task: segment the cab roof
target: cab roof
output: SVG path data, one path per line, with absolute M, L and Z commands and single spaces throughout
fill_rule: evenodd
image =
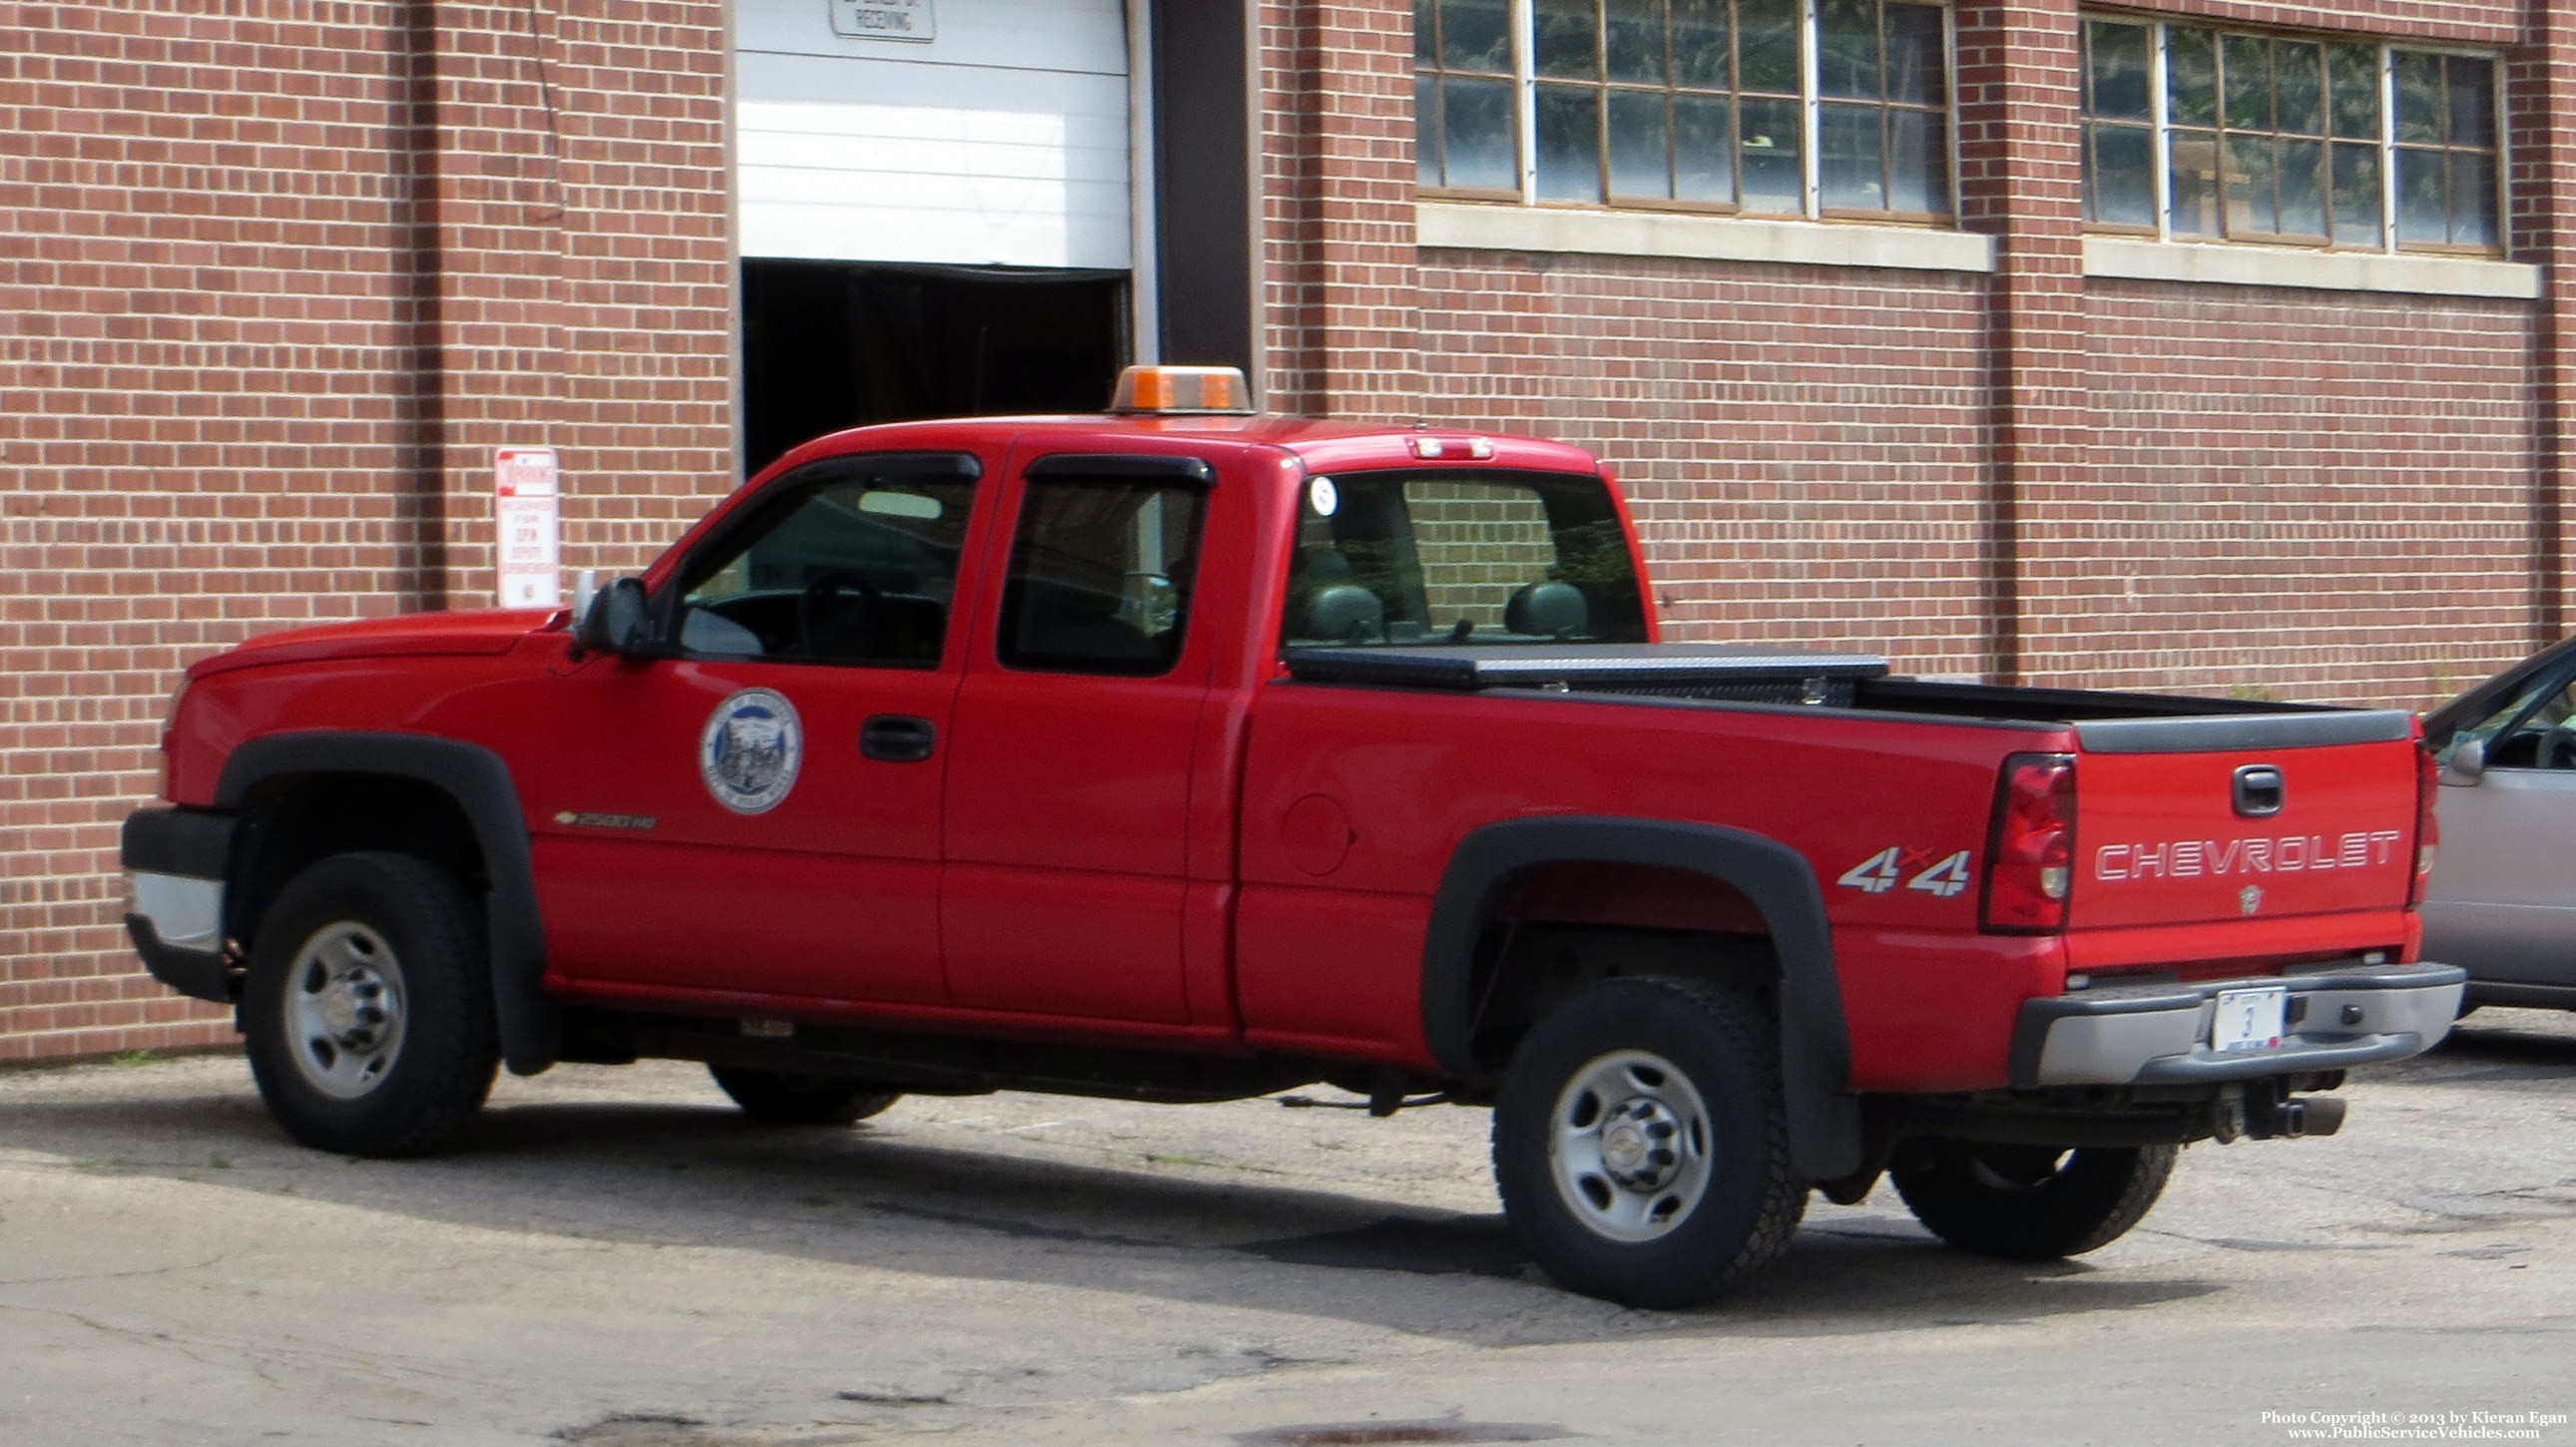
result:
M 1205 454 L 1269 451 L 1293 456 L 1310 472 L 1449 465 L 1595 473 L 1601 465 L 1593 454 L 1565 443 L 1426 422 L 1404 424 L 1317 419 L 1278 415 L 1165 414 L 1068 414 L 937 420 L 873 425 L 830 434 L 793 449 L 754 480 L 820 459 L 878 451 L 996 450 L 1023 440 L 1050 450 L 1115 450 L 1122 442 L 1189 445 Z

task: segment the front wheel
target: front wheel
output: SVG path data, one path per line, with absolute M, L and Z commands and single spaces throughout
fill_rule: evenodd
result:
M 1492 1141 L 1497 1184 L 1516 1235 L 1550 1276 L 1571 1289 L 1636 1308 L 1678 1308 L 1698 1304 L 1737 1284 L 1783 1251 L 1803 1211 L 1806 1188 L 1791 1175 L 1777 1061 L 1776 1028 L 1765 1012 L 1740 995 L 1688 979 L 1640 976 L 1610 979 L 1584 991 L 1537 1023 L 1514 1056 L 1497 1102 Z
M 327 857 L 295 875 L 265 912 L 247 967 L 241 1018 L 247 1055 L 264 1102 L 289 1135 L 305 1145 L 346 1155 L 392 1157 L 422 1154 L 443 1144 L 488 1097 L 498 1062 L 497 1030 L 481 910 L 451 874 L 421 859 L 396 853 L 364 852 Z
M 713 1065 L 708 1068 L 716 1084 L 745 1112 L 761 1122 L 782 1125 L 847 1124 L 879 1114 L 900 1100 L 901 1094 L 872 1083 L 837 1077 L 815 1076 Z
M 2127 1232 L 2151 1210 L 2171 1174 L 2179 1148 L 2172 1145 L 2105 1148 L 1984 1144 L 1941 1140 L 1914 1143 L 1901 1152 L 1888 1174 L 1917 1219 L 1951 1246 L 1977 1254 L 2022 1261 L 2052 1260 L 2100 1249 Z

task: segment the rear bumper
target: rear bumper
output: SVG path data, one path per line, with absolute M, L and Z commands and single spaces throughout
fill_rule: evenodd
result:
M 216 811 L 152 807 L 130 815 L 122 831 L 120 857 L 132 880 L 135 909 L 124 918 L 141 960 L 155 979 L 186 996 L 230 1004 L 238 995 L 239 973 L 225 954 L 226 891 L 237 816 Z
M 2467 972 L 2454 965 L 2340 965 L 2277 976 L 2103 987 L 2025 1002 L 2015 1034 L 2011 1067 L 2015 1087 L 2087 1085 L 2195 1085 L 2343 1069 L 2410 1058 L 2442 1040 L 2457 1015 Z M 2210 1045 L 2216 997 L 2223 991 L 2264 988 L 2287 990 L 2285 1031 L 2278 1045 L 2220 1051 Z

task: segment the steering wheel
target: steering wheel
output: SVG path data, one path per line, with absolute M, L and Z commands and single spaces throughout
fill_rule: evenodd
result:
M 2576 728 L 2563 724 L 2551 728 L 2541 736 L 2537 752 L 2537 767 L 2544 769 L 2576 768 Z
M 821 574 L 807 584 L 798 597 L 797 617 L 800 652 L 806 657 L 842 656 L 857 650 L 851 649 L 853 624 L 867 618 L 881 596 L 881 591 L 847 571 L 833 570 Z M 859 603 L 855 610 L 843 602 L 843 594 L 856 594 Z M 831 643 L 841 644 L 838 648 L 825 646 Z

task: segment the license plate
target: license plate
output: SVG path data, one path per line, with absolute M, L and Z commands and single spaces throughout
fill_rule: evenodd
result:
M 2212 1050 L 2222 1053 L 2278 1047 L 2284 1035 L 2287 992 L 2285 986 L 2250 989 L 2221 991 L 2217 995 L 2211 1038 Z

